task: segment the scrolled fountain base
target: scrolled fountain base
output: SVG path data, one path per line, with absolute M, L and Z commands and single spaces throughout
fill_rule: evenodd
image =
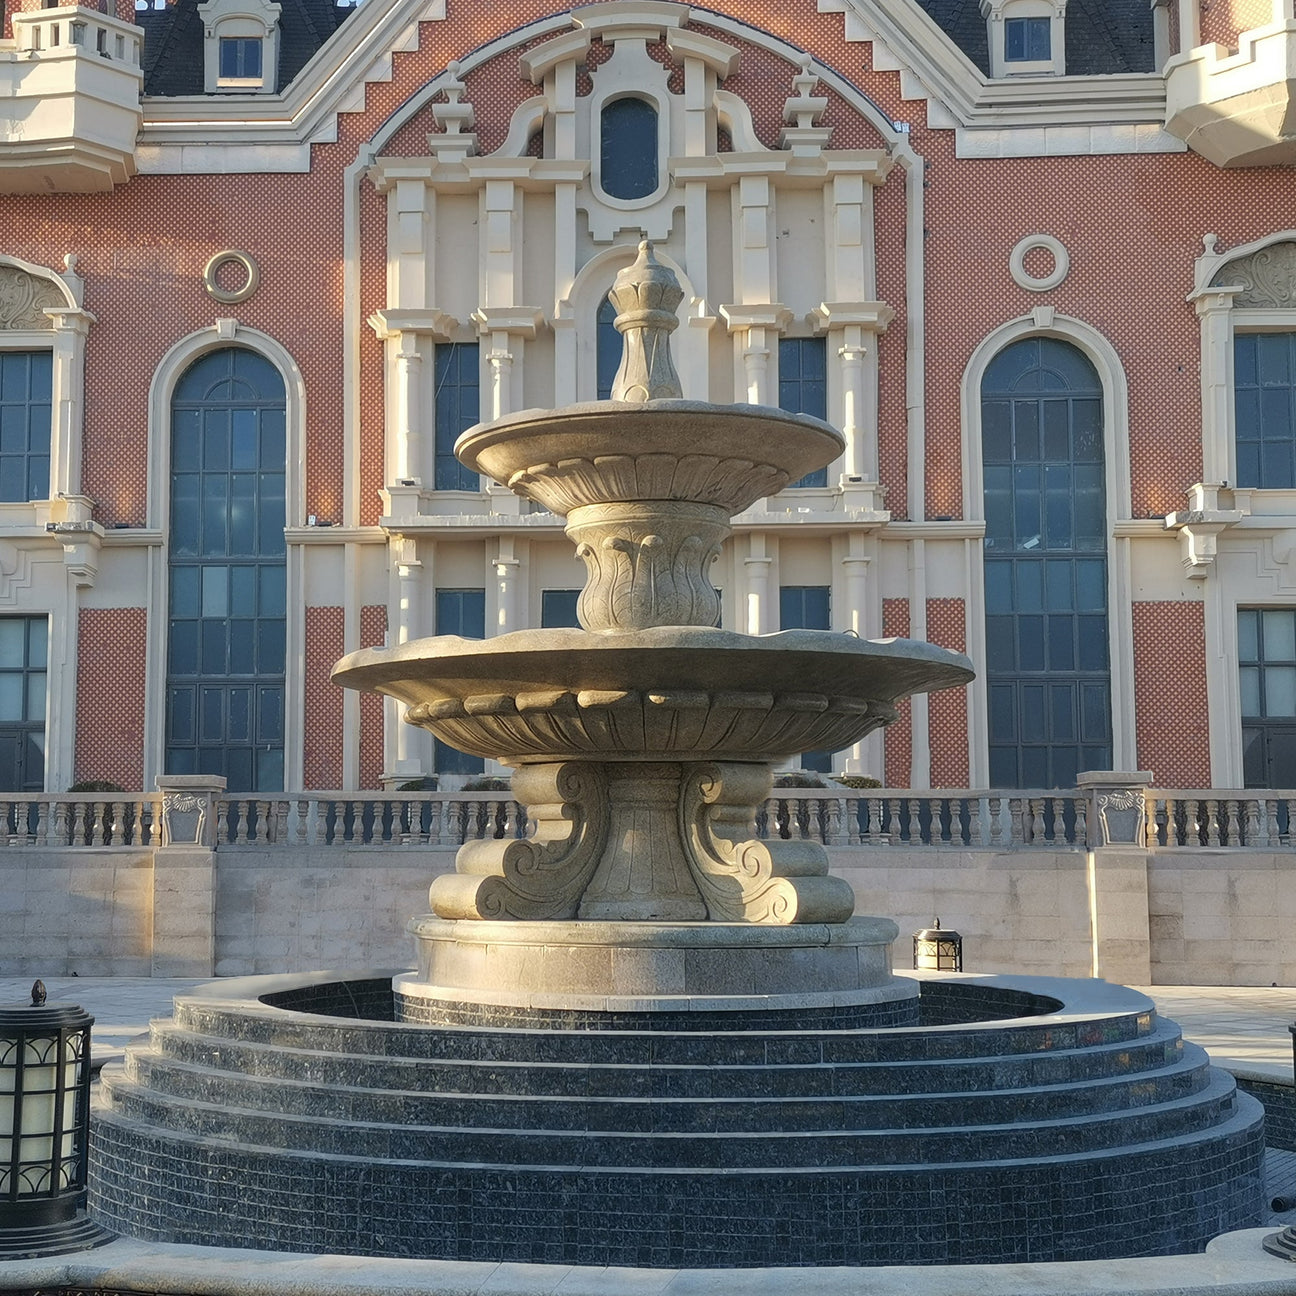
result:
M 741 1018 L 743 1030 L 753 1028 L 753 1016 L 770 1029 L 819 1023 L 823 1028 L 877 1028 L 917 1024 L 918 983 L 891 975 L 891 946 L 899 930 L 889 918 L 858 917 L 844 923 L 767 926 L 736 922 L 509 922 L 449 921 L 429 915 L 413 919 L 407 928 L 416 940 L 418 969 L 394 982 L 398 1019 L 426 1024 L 692 1029 L 720 1029 Z

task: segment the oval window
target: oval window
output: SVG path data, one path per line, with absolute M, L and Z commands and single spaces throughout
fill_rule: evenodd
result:
M 603 107 L 601 115 L 601 187 L 608 196 L 619 199 L 636 199 L 651 196 L 658 187 L 658 115 L 654 105 L 637 98 L 626 97 L 612 100 Z

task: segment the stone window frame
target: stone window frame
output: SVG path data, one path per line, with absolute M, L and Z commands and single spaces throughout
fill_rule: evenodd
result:
M 981 387 L 989 363 L 1009 344 L 1033 336 L 1053 337 L 1076 346 L 1094 366 L 1102 388 L 1107 529 L 1109 658 L 1111 675 L 1112 752 L 1115 768 L 1134 769 L 1137 765 L 1130 538 L 1125 524 L 1130 520 L 1132 493 L 1129 450 L 1129 394 L 1125 371 L 1115 347 L 1096 327 L 1076 318 L 1057 314 L 1052 307 L 1041 307 L 1030 315 L 1006 322 L 982 338 L 971 354 L 961 380 L 963 500 L 963 518 L 984 525 L 984 482 L 982 468 Z M 986 682 L 985 585 L 980 540 L 969 550 L 966 617 L 967 651 L 978 674 L 968 688 L 969 775 L 972 787 L 988 785 L 988 695 Z
M 74 520 L 88 520 L 92 505 L 82 495 L 81 453 L 84 412 L 85 341 L 94 317 L 81 307 L 79 299 L 80 280 L 70 271 L 68 281 L 50 269 L 12 257 L 0 255 L 0 275 L 23 275 L 33 282 L 33 306 L 0 319 L 0 351 L 50 351 L 52 359 L 49 500 L 6 502 L 0 505 L 0 515 L 11 525 L 31 524 L 42 528 L 52 522 L 66 519 L 53 517 L 55 502 L 64 497 L 84 505 Z
M 1207 644 L 1207 713 L 1212 786 L 1243 787 L 1240 679 L 1238 675 L 1238 610 L 1290 608 L 1296 599 L 1296 490 L 1236 486 L 1234 342 L 1237 332 L 1296 331 L 1296 229 L 1277 230 L 1251 242 L 1222 251 L 1214 233 L 1203 236 L 1203 251 L 1194 264 L 1194 288 L 1188 296 L 1200 323 L 1202 462 L 1201 481 L 1187 491 L 1190 512 L 1188 531 L 1200 515 L 1213 535 L 1196 575 L 1201 581 Z
M 301 543 L 332 536 L 332 532 L 306 526 L 305 469 L 306 388 L 300 369 L 290 352 L 276 338 L 228 319 L 218 319 L 215 326 L 192 333 L 171 344 L 154 371 L 148 394 L 148 448 L 147 521 L 141 540 L 153 547 L 157 561 L 150 561 L 146 601 L 153 614 L 148 619 L 145 662 L 144 787 L 151 787 L 156 776 L 164 772 L 167 658 L 167 625 L 169 617 L 168 542 L 170 527 L 172 407 L 176 386 L 190 366 L 209 352 L 234 346 L 259 353 L 278 370 L 284 383 L 286 411 L 286 605 L 288 609 L 285 652 L 284 787 L 301 787 L 303 781 L 305 682 L 299 663 L 305 660 L 305 582 Z
M 204 24 L 204 92 L 210 94 L 274 94 L 278 87 L 281 6 L 271 0 L 207 0 L 196 9 Z M 256 39 L 261 41 L 261 74 L 256 77 L 226 77 L 221 74 L 221 41 L 227 38 Z
M 1234 340 L 1238 332 L 1296 332 L 1296 230 L 1286 229 L 1222 253 L 1215 235 L 1204 236 L 1204 251 L 1194 265 L 1195 286 L 1189 297 L 1199 315 L 1201 332 L 1202 410 L 1202 483 L 1234 488 L 1235 500 L 1240 489 L 1250 492 L 1260 487 L 1237 488 Z M 1289 496 L 1296 509 L 1296 490 L 1275 489 L 1264 494 Z M 1245 498 L 1239 507 L 1250 506 Z
M 1048 76 L 1057 77 L 1065 75 L 1065 24 L 1066 0 L 980 0 L 981 12 L 987 23 L 987 34 L 991 78 L 998 79 L 1027 76 Z M 1050 25 L 1049 58 L 1041 60 L 1008 60 L 1006 46 L 1006 22 L 1018 18 L 1048 18 Z

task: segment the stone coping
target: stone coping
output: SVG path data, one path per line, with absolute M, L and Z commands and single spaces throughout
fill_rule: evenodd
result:
M 1261 1241 L 1275 1229 L 1248 1229 L 1215 1238 L 1203 1254 L 1102 1261 L 992 1265 L 803 1269 L 687 1270 L 583 1267 L 511 1263 L 386 1259 L 333 1255 L 311 1255 L 161 1244 L 122 1239 L 76 1256 L 0 1263 L 0 1292 L 61 1289 L 183 1293 L 187 1296 L 610 1296 L 784 1296 L 790 1289 L 809 1288 L 817 1296 L 910 1296 L 917 1287 L 927 1296 L 1142 1296 L 1291 1296 L 1296 1290 L 1296 1263 L 1265 1253 Z
M 1156 1011 L 1153 1000 L 1139 991 L 1095 978 L 1069 978 L 992 974 L 907 971 L 895 981 L 952 980 L 1052 997 L 1063 1005 L 1057 1012 L 998 1020 L 1006 1022 L 1028 1021 L 1033 1025 L 1065 1022 Z M 200 984 L 175 996 L 175 1000 L 194 999 L 237 1005 L 249 1012 L 264 1014 L 285 1014 L 318 1022 L 322 1017 L 274 1007 L 259 1002 L 262 995 L 313 985 L 409 975 L 411 969 L 385 969 L 318 971 L 309 973 L 273 974 L 221 979 Z M 928 1026 L 879 1028 L 892 1032 L 939 1031 L 943 1033 L 984 1030 L 993 1021 L 981 1021 Z M 405 1031 L 413 1028 L 406 1023 L 369 1020 L 366 1025 L 377 1030 Z M 1296 1296 L 1296 1270 L 1293 1270 L 1293 1286 L 1286 1296 Z
M 408 930 L 426 930 L 442 939 L 465 939 L 474 944 L 603 947 L 642 949 L 727 949 L 824 947 L 838 945 L 890 945 L 898 938 L 899 926 L 889 918 L 858 916 L 841 923 L 775 925 L 737 922 L 664 922 L 642 921 L 610 922 L 545 920 L 540 922 L 438 919 L 429 915 L 411 919 Z
M 647 1012 L 686 1013 L 749 1012 L 762 1013 L 851 1007 L 908 1000 L 917 996 L 918 990 L 912 981 L 898 976 L 886 985 L 855 990 L 808 993 L 732 995 L 710 997 L 698 995 L 592 995 L 471 990 L 430 985 L 417 981 L 415 972 L 397 977 L 394 987 L 397 993 L 411 1000 L 461 1004 L 467 999 L 474 1005 L 582 1012 L 638 1013 Z

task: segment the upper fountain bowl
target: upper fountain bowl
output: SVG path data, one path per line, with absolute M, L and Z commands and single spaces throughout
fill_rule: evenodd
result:
M 721 406 L 679 398 L 643 402 L 609 401 L 581 403 L 558 410 L 529 409 L 469 428 L 458 440 L 454 450 L 460 461 L 563 517 L 585 505 L 671 501 L 712 505 L 731 517 L 840 455 L 845 444 L 841 433 L 822 420 L 769 407 L 750 405 Z

